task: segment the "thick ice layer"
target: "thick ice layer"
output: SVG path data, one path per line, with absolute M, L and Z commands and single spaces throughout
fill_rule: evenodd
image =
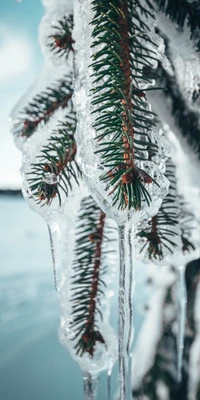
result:
M 90 24 L 93 14 L 90 7 L 90 2 L 87 0 L 82 1 L 76 0 L 74 9 L 75 11 L 75 25 L 73 35 L 75 42 L 75 49 L 77 53 L 75 64 L 75 89 L 74 102 L 76 106 L 78 123 L 77 122 L 76 138 L 79 147 L 78 152 L 78 160 L 82 168 L 91 191 L 96 200 L 103 210 L 119 222 L 127 219 L 127 212 L 118 210 L 118 206 L 112 207 L 114 193 L 108 196 L 108 184 L 100 181 L 99 176 L 108 171 L 100 162 L 100 157 L 93 154 L 98 148 L 98 142 L 94 140 L 97 134 L 93 126 L 98 114 L 91 113 L 101 105 L 93 106 L 91 103 L 92 96 L 90 91 L 93 86 L 92 70 L 91 63 L 91 56 L 96 49 L 91 48 L 92 41 L 91 36 L 92 32 L 92 28 Z M 154 183 L 146 184 L 146 189 L 150 191 L 152 202 L 150 207 L 143 201 L 141 212 L 136 218 L 141 217 L 143 213 L 156 214 L 163 198 L 167 194 L 168 186 L 168 182 L 160 171 L 164 171 L 164 163 L 169 154 L 169 147 L 161 134 L 161 143 L 159 147 L 160 153 L 155 161 L 136 161 L 137 166 L 149 171 L 156 175 L 158 186 Z M 150 132 L 151 138 L 156 141 L 160 133 L 156 130 Z M 143 138 L 143 133 L 141 129 L 141 134 L 135 135 L 137 139 Z M 108 78 L 102 77 L 102 84 Z M 149 108 L 148 103 L 145 107 Z M 112 136 L 108 140 L 112 140 Z
M 73 13 L 73 10 L 69 3 L 68 7 L 68 2 L 64 2 L 66 3 L 62 7 L 58 7 L 57 5 L 45 14 L 40 24 L 39 31 L 39 42 L 43 53 L 48 62 L 59 68 L 62 67 L 66 67 L 66 55 L 65 53 L 62 55 L 51 48 L 49 44 L 52 44 L 53 40 L 50 36 L 54 35 L 54 34 L 58 33 L 57 29 L 59 22 L 63 20 L 64 17 L 67 17 Z M 72 62 L 73 55 L 69 53 L 67 64 Z
M 117 263 L 117 243 L 116 239 L 117 231 L 113 230 L 114 224 L 112 220 L 107 220 L 105 227 L 104 236 L 116 241 L 110 241 L 110 243 L 105 240 L 102 245 L 101 272 L 106 266 L 106 274 L 102 276 L 102 280 L 106 276 L 106 288 L 102 287 L 104 294 L 100 296 L 101 302 L 97 304 L 100 308 L 102 316 L 96 311 L 95 314 L 95 322 L 99 331 L 104 336 L 105 344 L 96 341 L 94 354 L 92 358 L 86 351 L 83 355 L 77 354 L 76 346 L 79 338 L 75 337 L 76 330 L 70 326 L 73 320 L 72 303 L 72 296 L 74 293 L 73 275 L 76 273 L 73 268 L 74 254 L 76 234 L 75 226 L 78 212 L 82 198 L 89 194 L 85 189 L 84 193 L 81 192 L 76 195 L 72 209 L 69 214 L 67 204 L 65 209 L 66 219 L 62 239 L 62 283 L 59 296 L 61 311 L 61 321 L 59 331 L 59 336 L 61 344 L 70 352 L 72 356 L 78 363 L 84 372 L 93 374 L 109 368 L 109 366 L 114 364 L 117 358 L 117 339 L 113 329 L 110 324 L 110 314 L 111 300 L 115 289 L 112 284 L 116 273 Z
M 50 64 L 47 60 L 39 76 L 35 80 L 34 82 L 23 96 L 19 100 L 11 112 L 9 120 L 10 124 L 10 129 L 14 136 L 15 143 L 18 148 L 22 151 L 26 151 L 25 149 L 25 145 L 27 141 L 26 137 L 16 136 L 16 124 L 23 124 L 23 117 L 25 120 L 28 116 L 24 113 L 24 109 L 33 99 L 36 95 L 40 94 L 46 90 L 50 85 L 54 85 L 59 79 L 63 78 L 66 74 L 71 72 L 72 68 L 71 60 L 67 65 L 63 66 L 56 67 Z M 61 114 L 57 114 L 61 121 L 62 119 Z M 42 135 L 39 125 L 40 135 Z

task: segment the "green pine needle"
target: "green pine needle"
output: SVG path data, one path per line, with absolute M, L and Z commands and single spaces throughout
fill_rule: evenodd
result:
M 76 342 L 75 346 L 77 353 L 81 356 L 86 352 L 93 356 L 97 342 L 105 344 L 104 336 L 98 327 L 97 316 L 98 314 L 101 318 L 100 302 L 106 286 L 103 275 L 104 275 L 106 267 L 103 263 L 103 259 L 106 254 L 106 249 L 104 250 L 103 242 L 105 243 L 111 240 L 105 236 L 105 222 L 106 216 L 98 207 L 93 199 L 89 196 L 82 200 L 78 217 L 74 260 L 73 267 L 74 274 L 72 284 L 72 295 L 71 299 L 72 305 L 72 314 L 73 320 L 71 327 L 75 333 Z
M 75 158 L 76 152 L 76 143 L 74 138 L 74 134 L 76 125 L 76 119 L 70 116 L 67 121 L 58 128 L 48 140 L 48 144 L 42 148 L 41 153 L 38 157 L 38 162 L 31 165 L 31 169 L 29 173 L 30 177 L 28 180 L 29 184 L 29 188 L 33 195 L 38 198 L 37 202 L 43 205 L 50 205 L 55 197 L 58 197 L 61 206 L 61 198 L 60 191 L 62 190 L 67 197 L 69 193 L 69 190 L 72 190 L 72 181 L 74 181 L 78 184 L 81 176 L 81 172 Z M 46 178 L 49 176 L 55 177 L 55 183 L 49 184 Z
M 146 250 L 149 260 L 153 261 L 156 260 L 162 261 L 164 257 L 164 251 L 167 249 L 171 255 L 177 246 L 175 239 L 178 235 L 176 231 L 176 227 L 179 223 L 178 218 L 180 211 L 176 202 L 177 198 L 177 191 L 175 173 L 175 167 L 169 158 L 166 164 L 166 176 L 170 182 L 170 187 L 169 191 L 167 195 L 164 199 L 161 207 L 157 214 L 149 220 L 147 227 L 146 227 L 137 233 L 138 237 L 145 238 L 147 242 L 142 246 L 141 252 Z
M 51 51 L 56 54 L 60 56 L 61 56 L 65 55 L 66 59 L 67 59 L 70 52 L 74 52 L 73 46 L 74 42 L 73 37 L 72 39 L 73 21 L 73 17 L 74 16 L 70 15 L 68 17 L 66 16 L 61 20 L 57 22 L 57 24 L 55 27 L 55 33 L 51 35 L 48 37 L 49 41 L 48 45 Z
M 150 141 L 148 134 L 155 124 L 155 114 L 149 110 L 145 92 L 139 89 L 139 82 L 144 80 L 147 84 L 157 77 L 151 66 L 151 60 L 156 60 L 156 52 L 147 45 L 153 44 L 147 33 L 147 27 L 140 17 L 140 13 L 144 13 L 147 18 L 151 14 L 152 6 L 150 11 L 141 6 L 139 0 L 92 0 L 92 7 L 95 14 L 92 22 L 93 32 L 92 31 L 93 42 L 92 47 L 100 46 L 92 56 L 93 80 L 94 88 L 92 92 L 93 97 L 92 104 L 98 106 L 93 112 L 96 116 L 94 127 L 98 133 L 99 151 L 102 165 L 108 170 L 100 178 L 109 183 L 109 195 L 113 194 L 113 205 L 117 204 L 118 208 L 140 210 L 143 202 L 150 204 L 151 198 L 148 192 L 147 185 L 152 183 L 153 179 L 143 170 L 139 168 L 137 162 L 148 160 L 148 153 L 153 149 L 155 155 L 157 149 Z M 146 151 L 147 158 L 143 155 L 142 150 Z M 105 141 L 111 135 L 112 139 Z M 104 82 L 101 81 L 104 76 Z
M 62 79 L 58 80 L 52 87 L 47 87 L 43 93 L 36 95 L 28 105 L 22 110 L 18 119 L 14 127 L 14 135 L 23 137 L 27 138 L 31 136 L 36 130 L 40 124 L 46 124 L 49 120 L 53 113 L 59 108 L 65 108 L 71 100 L 73 92 L 72 85 L 72 75 L 67 75 Z

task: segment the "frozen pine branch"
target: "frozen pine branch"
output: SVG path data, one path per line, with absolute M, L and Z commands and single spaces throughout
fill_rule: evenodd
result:
M 72 183 L 73 179 L 78 185 L 81 176 L 81 172 L 76 160 L 76 143 L 74 137 L 76 122 L 75 116 L 71 112 L 71 116 L 66 117 L 66 122 L 60 125 L 60 126 L 52 135 L 48 140 L 48 144 L 41 149 L 40 155 L 36 156 L 37 162 L 33 163 L 29 172 L 30 178 L 28 178 L 29 187 L 33 195 L 37 198 L 39 203 L 50 205 L 55 197 L 58 196 L 60 205 L 61 201 L 60 190 L 64 191 L 67 198 L 68 196 L 69 190 L 72 190 Z
M 180 212 L 179 207 L 177 203 L 177 192 L 175 172 L 175 167 L 171 161 L 172 160 L 168 160 L 166 164 L 166 175 L 170 182 L 170 186 L 169 191 L 167 195 L 164 199 L 160 209 L 157 214 L 150 219 L 146 227 L 142 229 L 138 229 L 137 236 L 146 240 L 140 252 L 146 252 L 148 255 L 148 259 L 152 261 L 157 260 L 161 261 L 164 257 L 165 249 L 172 255 L 177 246 L 176 240 L 178 235 L 176 228 L 179 222 L 178 219 Z
M 143 201 L 150 205 L 151 197 L 145 185 L 154 182 L 152 177 L 138 165 L 138 161 L 146 161 L 142 151 L 157 153 L 157 148 L 149 139 L 148 134 L 155 125 L 154 113 L 150 111 L 146 98 L 145 90 L 139 89 L 139 82 L 144 81 L 148 86 L 157 75 L 151 67 L 151 63 L 156 61 L 156 52 L 153 48 L 154 44 L 148 35 L 148 27 L 140 15 L 144 14 L 153 18 L 152 9 L 142 7 L 139 1 L 134 0 L 112 1 L 108 2 L 93 0 L 92 5 L 95 14 L 91 24 L 93 28 L 93 42 L 92 47 L 101 46 L 93 55 L 91 66 L 93 70 L 93 97 L 92 104 L 97 108 L 93 111 L 96 117 L 94 126 L 98 134 L 99 150 L 102 165 L 109 170 L 100 177 L 103 181 L 108 182 L 110 187 L 109 195 L 114 193 L 113 206 L 117 203 L 119 208 L 124 208 L 140 210 Z
M 14 127 L 14 135 L 19 137 L 19 136 L 27 138 L 31 136 L 36 130 L 40 124 L 46 124 L 57 109 L 62 108 L 64 109 L 71 101 L 73 92 L 72 83 L 72 75 L 67 75 L 63 78 L 54 83 L 51 87 L 47 87 L 43 93 L 37 94 L 21 112 L 19 117 Z
M 106 271 L 106 267 L 103 263 L 104 253 L 103 241 L 108 242 L 111 240 L 105 236 L 105 221 L 106 217 L 91 197 L 87 197 L 82 200 L 78 217 L 76 232 L 76 239 L 74 261 L 73 265 L 72 296 L 72 315 L 73 321 L 71 325 L 71 329 L 75 330 L 75 337 L 77 340 L 75 347 L 78 354 L 83 355 L 84 352 L 88 352 L 92 357 L 97 342 L 104 344 L 103 332 L 100 332 L 98 325 L 98 317 L 103 318 L 101 314 L 101 299 L 106 290 L 106 281 L 105 277 Z
M 48 37 L 48 46 L 52 52 L 54 54 L 58 54 L 56 55 L 61 56 L 65 55 L 66 60 L 70 52 L 74 52 L 73 46 L 74 42 L 73 37 L 72 39 L 73 21 L 73 17 L 74 16 L 70 15 L 68 16 L 64 16 L 62 20 L 58 21 L 54 28 L 55 32 Z

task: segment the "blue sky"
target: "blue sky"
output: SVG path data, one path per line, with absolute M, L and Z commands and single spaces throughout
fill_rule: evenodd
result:
M 44 10 L 40 0 L 0 0 L 0 187 L 20 186 L 20 177 L 19 170 L 21 162 L 21 154 L 15 147 L 12 136 L 9 131 L 9 125 L 8 118 L 11 111 L 15 104 L 28 88 L 41 69 L 43 64 L 43 58 L 38 41 L 38 26 L 44 13 Z

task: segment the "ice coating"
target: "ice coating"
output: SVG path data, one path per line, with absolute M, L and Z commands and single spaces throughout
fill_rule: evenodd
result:
M 94 354 L 92 358 L 86 351 L 82 356 L 78 354 L 75 347 L 78 339 L 74 337 L 74 332 L 71 325 L 73 318 L 72 313 L 73 277 L 74 273 L 73 266 L 76 230 L 75 229 L 77 214 L 82 198 L 89 192 L 85 189 L 75 197 L 72 212 L 68 213 L 68 207 L 65 208 L 66 220 L 64 227 L 62 241 L 62 283 L 59 295 L 61 314 L 61 320 L 59 330 L 59 338 L 62 345 L 70 352 L 72 356 L 78 363 L 84 373 L 97 374 L 113 365 L 117 358 L 117 339 L 113 329 L 110 324 L 110 308 L 112 297 L 114 293 L 114 289 L 112 285 L 116 272 L 117 250 L 116 252 L 117 243 L 116 239 L 117 231 L 112 220 L 107 220 L 105 227 L 105 236 L 110 236 L 111 240 L 115 239 L 114 246 L 115 251 L 113 254 L 113 242 L 103 242 L 102 247 L 102 254 L 106 253 L 101 260 L 102 263 L 101 268 L 102 272 L 107 266 L 106 279 L 106 288 L 105 295 L 101 296 L 101 305 L 100 305 L 103 321 L 100 315 L 96 312 L 95 320 L 99 330 L 103 335 L 106 345 L 100 342 L 96 342 Z
M 76 0 L 74 10 L 74 18 L 75 22 L 73 34 L 75 42 L 76 57 L 75 64 L 75 90 L 74 101 L 77 113 L 77 121 L 76 139 L 79 147 L 77 156 L 86 180 L 95 199 L 105 212 L 120 222 L 127 219 L 127 212 L 119 211 L 117 205 L 113 208 L 112 204 L 113 194 L 108 196 L 108 184 L 99 180 L 99 176 L 106 170 L 100 162 L 100 157 L 94 154 L 98 147 L 98 143 L 94 139 L 97 134 L 93 127 L 95 120 L 94 114 L 91 112 L 98 107 L 91 104 L 92 96 L 91 97 L 92 79 L 91 75 L 93 71 L 91 65 L 91 57 L 94 51 L 91 47 L 92 41 L 91 37 L 92 29 L 90 22 L 92 18 L 92 13 L 89 0 L 80 1 Z M 149 161 L 142 161 L 136 160 L 136 166 L 152 172 L 157 177 L 158 187 L 154 182 L 145 186 L 150 192 L 152 198 L 152 202 L 150 207 L 143 203 L 139 218 L 143 213 L 156 214 L 163 198 L 166 194 L 168 189 L 168 184 L 167 180 L 159 169 L 164 170 L 164 162 L 169 154 L 169 146 L 162 138 L 162 145 L 160 145 L 160 155 L 157 160 Z M 151 131 L 151 136 L 153 138 L 163 134 L 155 130 L 155 132 Z M 102 77 L 102 85 L 106 78 Z M 142 132 L 137 138 L 142 137 Z M 151 107 L 147 103 L 146 108 Z M 112 139 L 112 134 L 109 139 Z M 160 158 L 163 161 L 160 163 Z M 135 216 L 136 220 L 139 217 Z
M 9 120 L 11 133 L 13 133 L 16 146 L 22 151 L 26 151 L 25 147 L 27 142 L 31 138 L 27 138 L 16 135 L 16 125 L 24 123 L 21 120 L 26 118 L 26 114 L 24 113 L 24 109 L 28 103 L 32 102 L 34 97 L 39 94 L 45 91 L 49 86 L 49 82 L 55 85 L 55 84 L 59 79 L 63 79 L 65 75 L 71 71 L 71 66 L 70 62 L 64 68 L 63 66 L 57 67 L 51 65 L 46 61 L 44 66 L 39 76 L 35 79 L 34 83 L 30 86 L 29 90 L 22 96 L 11 112 Z M 63 114 L 58 114 L 58 117 L 61 121 Z M 37 129 L 41 136 L 40 124 Z
M 137 224 L 136 237 L 135 236 L 136 254 L 137 258 L 141 260 L 145 263 L 149 263 L 151 261 L 155 264 L 162 266 L 167 264 L 171 265 L 172 259 L 174 260 L 175 256 L 179 257 L 182 245 L 181 236 L 181 225 L 176 221 L 179 221 L 180 209 L 180 200 L 178 197 L 176 186 L 170 185 L 168 194 L 165 200 L 166 202 L 166 206 L 164 202 L 163 205 L 156 215 L 149 221 L 147 217 L 143 219 Z M 149 251 L 151 242 L 155 240 L 153 235 L 158 236 L 158 249 L 160 245 L 162 250 L 161 254 L 157 253 L 157 254 L 150 255 Z M 165 218 L 166 212 L 169 214 L 172 214 L 175 224 L 171 225 L 171 219 Z M 151 230 L 150 240 L 147 235 L 141 235 L 141 232 L 145 232 L 145 231 L 150 233 L 150 228 Z M 164 235 L 167 237 L 168 242 L 164 240 Z
M 49 138 L 54 131 L 56 137 L 56 129 L 58 128 L 60 120 L 64 119 L 66 114 L 66 110 L 57 110 L 46 125 L 38 128 L 34 135 L 29 138 L 24 145 L 24 151 L 22 165 L 21 169 L 23 194 L 32 209 L 44 217 L 50 213 L 58 210 L 62 211 L 64 206 L 65 201 L 67 200 L 65 192 L 60 188 L 61 204 L 58 195 L 53 198 L 51 204 L 45 205 L 46 201 L 44 200 L 39 201 L 39 196 L 32 191 L 31 186 L 32 181 L 30 180 L 36 178 L 32 170 L 33 164 L 38 162 L 37 159 L 41 155 L 41 151 L 49 142 Z M 43 180 L 49 185 L 56 185 L 59 181 L 59 177 L 49 172 L 45 172 Z M 73 187 L 77 186 L 72 178 L 72 183 Z
M 66 66 L 66 57 L 65 53 L 61 55 L 60 53 L 56 53 L 50 46 L 52 44 L 52 40 L 51 36 L 56 34 L 59 22 L 63 20 L 63 18 L 69 18 L 70 15 L 72 15 L 73 10 L 69 3 L 65 2 L 66 4 L 61 7 L 56 7 L 49 10 L 44 16 L 40 24 L 39 31 L 39 40 L 42 51 L 46 59 L 55 66 L 60 68 Z M 69 53 L 68 57 L 70 60 L 70 64 L 72 61 L 73 55 Z

